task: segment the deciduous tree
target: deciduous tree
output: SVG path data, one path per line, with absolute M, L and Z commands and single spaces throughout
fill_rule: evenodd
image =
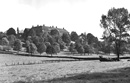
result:
M 12 48 L 14 45 L 15 39 L 16 41 L 16 36 L 14 35 L 10 35 L 8 36 L 9 44 Z
M 38 46 L 37 50 L 40 54 L 41 56 L 41 53 L 46 52 L 46 45 L 43 43 L 39 43 Z
M 63 33 L 62 38 L 63 41 L 67 44 L 69 44 L 71 40 L 69 34 L 65 33 Z
M 2 40 L 2 45 L 4 45 L 8 46 L 9 44 L 9 42 L 7 38 L 5 37 L 3 37 Z
M 30 43 L 30 51 L 31 55 L 37 51 L 37 48 L 35 44 L 34 43 Z
M 19 52 L 20 51 L 22 47 L 22 43 L 20 39 L 17 39 L 14 43 L 14 50 L 15 50 Z
M 119 61 L 120 51 L 121 53 L 121 48 L 126 41 L 127 43 L 127 39 L 129 36 L 128 31 L 130 27 L 130 16 L 128 10 L 124 8 L 119 8 L 115 9 L 117 8 L 113 8 L 109 10 L 107 15 L 102 15 L 101 20 L 101 27 L 104 28 L 105 32 L 104 30 L 104 36 L 103 40 L 104 39 L 111 37 L 112 38 L 111 42 L 114 42 L 115 49 L 117 56 L 117 57 Z
M 46 52 L 47 54 L 51 54 L 51 57 L 53 53 L 54 55 L 55 51 L 55 50 L 53 46 L 52 45 L 48 45 L 50 46 L 47 46 Z

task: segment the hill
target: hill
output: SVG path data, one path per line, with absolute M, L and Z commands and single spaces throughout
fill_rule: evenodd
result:
M 53 26 L 49 26 L 41 25 L 43 26 L 39 25 L 41 26 L 37 25 L 38 26 L 34 26 L 31 28 L 35 30 L 37 34 L 39 34 L 43 32 L 49 32 L 53 29 L 57 29 L 60 33 L 61 36 L 63 33 L 69 33 L 66 29 L 62 28 L 58 28 Z

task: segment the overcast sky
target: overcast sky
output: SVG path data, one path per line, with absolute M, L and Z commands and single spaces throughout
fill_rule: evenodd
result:
M 76 31 L 78 34 L 86 32 L 87 33 L 91 33 L 101 39 L 103 31 L 99 25 L 100 23 L 101 15 L 103 14 L 107 14 L 108 10 L 114 7 L 118 8 L 123 7 L 127 8 L 130 12 L 130 1 L 128 0 L 0 0 L 0 31 L 5 31 L 9 28 L 12 27 L 16 29 L 18 27 L 21 29 L 19 30 L 24 30 L 24 28 L 31 28 L 32 25 L 38 25 L 36 24 L 42 25 L 44 24 L 48 26 L 56 26 L 60 28 L 64 28 L 63 27 L 69 31 L 69 32 L 74 31 Z

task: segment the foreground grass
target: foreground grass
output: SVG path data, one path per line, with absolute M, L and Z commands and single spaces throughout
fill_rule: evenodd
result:
M 71 77 L 67 77 L 55 79 L 46 81 L 42 81 L 30 82 L 27 83 L 31 83 L 130 83 L 130 67 L 126 67 L 128 68 L 123 68 L 110 71 L 97 73 L 82 74 L 75 76 Z M 13 82 L 16 83 L 25 83 L 27 82 L 18 81 L 20 82 Z

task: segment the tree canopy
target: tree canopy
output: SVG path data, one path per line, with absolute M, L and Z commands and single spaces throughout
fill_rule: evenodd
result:
M 119 8 L 115 9 L 117 8 L 113 8 L 109 10 L 107 15 L 102 15 L 101 20 L 101 27 L 104 28 L 103 38 L 104 40 L 108 39 L 111 41 L 108 41 L 114 43 L 114 47 L 116 52 L 115 52 L 117 55 L 118 60 L 119 58 L 119 57 L 121 50 L 121 46 L 123 46 L 123 43 L 127 42 L 127 40 L 129 36 L 128 31 L 130 27 L 130 16 L 128 10 L 124 8 Z
M 69 34 L 65 33 L 63 33 L 62 38 L 63 41 L 67 44 L 69 44 L 71 40 Z
M 6 34 L 9 35 L 16 35 L 16 32 L 14 28 L 10 28 L 8 29 Z
M 40 54 L 46 51 L 46 45 L 43 43 L 39 43 L 38 46 L 37 50 Z
M 15 50 L 19 52 L 20 51 L 22 47 L 22 43 L 21 40 L 17 39 L 16 41 L 15 39 L 14 46 L 14 50 Z
M 70 36 L 72 41 L 76 41 L 78 38 L 78 34 L 74 31 L 71 32 L 71 36 Z

